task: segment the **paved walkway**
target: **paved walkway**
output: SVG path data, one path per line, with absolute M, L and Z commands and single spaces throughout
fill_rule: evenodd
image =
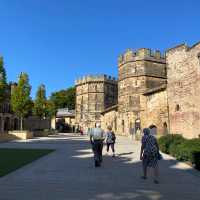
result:
M 159 185 L 154 185 L 151 176 L 146 180 L 140 179 L 141 171 L 141 163 L 139 160 L 139 155 L 140 143 L 131 141 L 129 138 L 122 137 L 118 137 L 116 147 L 118 156 L 115 159 L 108 155 L 104 155 L 103 167 L 94 169 L 92 155 L 87 137 L 78 137 L 67 134 L 65 135 L 55 136 L 50 138 L 36 139 L 29 142 L 15 142 L 0 144 L 0 147 L 39 148 L 54 148 L 56 151 L 31 163 L 8 175 L 0 178 L 0 200 L 94 200 L 127 200 L 131 199 L 138 200 L 200 200 L 200 173 L 181 163 L 177 162 L 168 156 L 160 163 L 161 176 Z

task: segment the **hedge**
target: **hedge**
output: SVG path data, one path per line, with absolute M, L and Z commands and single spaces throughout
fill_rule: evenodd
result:
M 188 161 L 194 165 L 197 169 L 200 169 L 200 139 L 186 139 L 184 138 L 180 135 L 171 135 L 173 134 L 170 135 L 162 136 L 158 141 L 160 148 L 161 151 L 165 153 L 170 154 L 177 158 L 177 160 L 184 161 Z
M 182 142 L 186 140 L 180 135 L 178 134 L 170 134 L 165 136 L 160 137 L 158 141 L 159 145 L 161 151 L 168 154 L 172 151 L 174 151 L 171 148 L 175 149 L 174 148 L 175 146 L 182 143 Z

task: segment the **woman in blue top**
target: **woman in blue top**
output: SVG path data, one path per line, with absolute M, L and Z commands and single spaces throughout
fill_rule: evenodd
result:
M 154 183 L 158 184 L 158 160 L 161 159 L 160 156 L 159 151 L 159 147 L 156 139 L 152 134 L 151 136 L 150 131 L 148 128 L 144 128 L 143 131 L 144 135 L 142 138 L 142 143 L 141 148 L 140 159 L 142 160 L 143 168 L 143 174 L 142 178 L 145 179 L 147 178 L 147 167 L 150 167 L 154 169 Z
M 114 146 L 116 138 L 115 134 L 112 130 L 112 127 L 110 126 L 107 127 L 108 130 L 106 134 L 106 140 L 107 148 L 107 152 L 109 152 L 109 147 L 111 146 L 112 151 L 113 153 L 113 157 L 115 157 L 115 151 Z

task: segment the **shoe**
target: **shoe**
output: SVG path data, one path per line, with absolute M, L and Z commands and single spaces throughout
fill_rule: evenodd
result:
M 145 176 L 141 176 L 142 179 L 146 180 L 148 178 Z
M 114 153 L 112 157 L 115 157 L 115 155 Z
M 155 185 L 156 184 L 159 184 L 159 181 L 158 180 L 154 180 Z
M 97 161 L 95 161 L 95 167 L 100 167 L 100 163 Z

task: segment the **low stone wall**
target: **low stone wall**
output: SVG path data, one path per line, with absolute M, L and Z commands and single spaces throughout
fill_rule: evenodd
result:
M 33 131 L 34 130 L 50 129 L 51 129 L 51 120 L 49 119 L 42 119 L 35 117 L 31 117 L 24 119 L 24 129 L 27 130 Z
M 33 133 L 29 131 L 25 131 L 27 130 L 23 131 L 9 131 L 9 134 L 12 135 L 13 135 L 19 139 L 24 139 L 22 140 L 31 139 L 33 138 Z
M 19 138 L 14 135 L 13 135 L 6 133 L 1 133 L 0 136 L 0 142 L 7 142 L 12 140 L 19 139 Z
M 33 131 L 33 136 L 36 137 L 48 137 L 49 133 L 48 131 Z

